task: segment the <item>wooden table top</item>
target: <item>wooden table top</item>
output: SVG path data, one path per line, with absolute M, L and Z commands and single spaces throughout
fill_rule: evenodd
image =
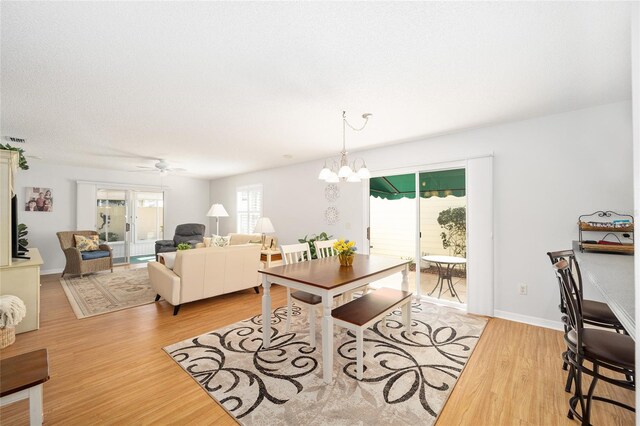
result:
M 352 267 L 341 267 L 337 256 L 290 264 L 261 269 L 258 271 L 269 276 L 283 278 L 325 289 L 330 289 L 377 274 L 384 271 L 408 264 L 410 260 L 387 258 L 389 257 L 356 254 Z
M 47 349 L 40 349 L 35 351 L 29 352 L 5 359 L 0 360 L 0 397 L 15 393 L 45 382 L 49 380 L 48 357 Z

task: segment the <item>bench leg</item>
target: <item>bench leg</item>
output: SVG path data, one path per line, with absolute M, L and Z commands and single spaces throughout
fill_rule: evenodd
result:
M 29 388 L 29 396 L 30 426 L 38 426 L 42 425 L 43 421 L 43 388 L 42 384 Z
M 411 298 L 409 298 L 408 302 L 403 305 L 402 310 L 403 321 L 407 332 L 410 332 L 411 328 Z
M 356 331 L 356 350 L 357 358 L 356 371 L 356 375 L 358 380 L 362 380 L 363 374 L 363 335 L 364 329 L 360 326 Z
M 288 333 L 290 329 L 292 310 L 292 302 L 290 289 L 291 288 L 287 287 L 287 307 L 286 324 L 285 331 Z
M 316 313 L 315 306 L 310 306 L 308 310 L 309 320 L 310 342 L 311 347 L 316 347 Z

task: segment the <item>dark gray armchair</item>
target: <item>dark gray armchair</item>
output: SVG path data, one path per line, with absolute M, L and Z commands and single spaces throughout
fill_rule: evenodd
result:
M 201 224 L 190 223 L 188 224 L 182 224 L 177 226 L 173 240 L 159 240 L 155 242 L 155 249 L 156 261 L 159 253 L 163 253 L 176 251 L 177 245 L 181 243 L 189 243 L 193 248 L 198 243 L 203 242 L 205 230 L 205 225 Z

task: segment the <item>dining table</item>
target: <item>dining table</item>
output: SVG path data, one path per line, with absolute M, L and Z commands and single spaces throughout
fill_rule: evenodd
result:
M 634 275 L 634 255 L 583 251 L 580 250 L 580 245 L 579 241 L 573 241 L 573 249 L 582 274 L 583 284 L 592 285 L 599 290 L 607 304 L 631 337 L 635 340 L 635 298 Z
M 272 335 L 271 318 L 272 303 L 270 290 L 272 284 L 279 284 L 296 290 L 300 290 L 322 297 L 322 367 L 323 381 L 329 385 L 333 379 L 333 318 L 331 314 L 333 303 L 333 297 L 397 273 L 402 272 L 401 289 L 408 292 L 408 274 L 410 260 L 393 258 L 375 255 L 364 255 L 356 254 L 352 266 L 341 266 L 336 256 L 259 269 L 262 276 L 263 293 L 262 302 L 263 336 L 263 348 L 269 349 Z

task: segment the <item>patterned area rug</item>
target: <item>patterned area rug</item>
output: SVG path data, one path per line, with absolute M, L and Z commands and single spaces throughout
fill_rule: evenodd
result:
M 104 272 L 86 275 L 82 278 L 78 277 L 59 279 L 76 316 L 80 319 L 125 309 L 150 303 L 154 301 L 156 294 L 151 288 L 146 267 L 130 270 L 114 272 Z
M 320 331 L 317 336 L 318 348 L 310 348 L 306 310 L 295 307 L 290 333 L 283 332 L 287 308 L 277 308 L 272 316 L 273 333 L 271 349 L 263 349 L 261 315 L 206 334 L 165 347 L 165 351 L 228 412 L 244 425 L 317 425 L 386 424 L 431 425 L 435 422 L 475 346 L 486 324 L 486 319 L 468 316 L 456 310 L 425 303 L 414 303 L 412 307 L 412 333 L 405 332 L 399 310 L 390 315 L 386 325 L 381 320 L 366 331 L 364 336 L 365 368 L 362 382 L 355 379 L 355 335 L 335 326 L 334 383 L 327 386 L 322 382 Z

